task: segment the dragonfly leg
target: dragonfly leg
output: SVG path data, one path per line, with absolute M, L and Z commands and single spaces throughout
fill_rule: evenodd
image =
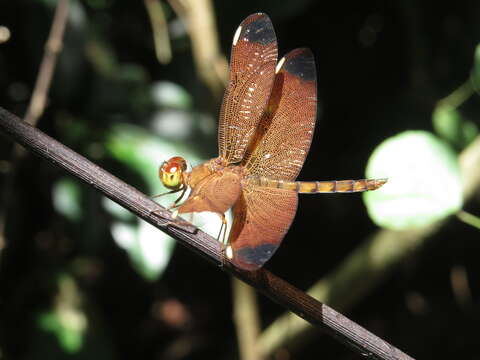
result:
M 179 191 L 181 190 L 182 191 L 180 195 L 174 202 L 171 207 L 171 208 L 175 208 L 179 206 L 178 205 L 179 201 L 183 198 L 184 195 L 187 190 L 187 186 L 183 186 Z
M 179 206 L 180 208 L 180 205 L 175 203 L 175 202 L 171 204 L 168 208 L 168 210 L 173 210 L 178 208 Z M 175 218 L 178 214 L 178 212 L 176 209 L 174 212 L 174 216 Z
M 165 220 L 165 224 L 167 227 L 172 226 L 192 234 L 196 233 L 198 230 L 196 227 L 189 222 L 181 219 L 177 219 L 176 216 L 178 215 L 178 211 L 175 211 L 172 216 L 172 220 L 168 220 L 168 219 L 162 217 L 158 210 L 154 210 L 150 212 L 150 214 L 154 214 L 160 217 Z
M 151 197 L 153 198 L 157 198 L 166 195 L 176 193 L 181 191 L 181 193 L 179 197 L 168 207 L 169 210 L 177 208 L 179 206 L 178 204 L 183 197 L 187 189 L 187 186 L 182 186 L 181 188 L 169 191 L 168 192 L 153 196 Z
M 225 244 L 226 233 L 227 227 L 227 222 L 224 214 L 220 213 L 217 213 L 219 216 L 222 222 L 219 233 L 216 240 L 221 241 L 222 244 Z M 223 236 L 221 240 L 220 240 L 222 233 L 223 230 Z
M 197 230 L 197 228 L 187 221 L 179 219 L 177 219 L 178 214 L 178 210 L 175 210 L 172 215 L 172 221 L 168 221 L 167 226 L 173 226 L 180 229 L 184 230 L 190 233 L 195 233 Z M 161 196 L 174 193 L 181 192 L 180 196 L 176 199 L 174 203 L 167 208 L 168 210 L 177 209 L 180 205 L 178 204 L 184 195 L 187 189 L 187 186 L 183 186 L 179 189 L 173 190 L 151 197 L 154 198 L 161 197 Z M 159 214 L 158 209 L 151 211 L 151 214 Z
M 151 197 L 152 199 L 155 198 L 162 197 L 162 196 L 174 193 L 176 193 L 183 190 L 183 188 L 179 188 L 179 189 L 172 190 L 161 194 L 155 195 Z
M 226 240 L 227 225 L 227 221 L 225 215 L 221 213 L 217 213 L 221 219 L 222 222 L 219 233 L 216 240 L 221 242 L 222 251 L 222 261 L 220 265 L 218 266 L 223 267 L 225 264 L 226 258 L 225 251 L 227 247 Z M 221 241 L 220 240 L 221 235 L 223 230 L 223 237 Z

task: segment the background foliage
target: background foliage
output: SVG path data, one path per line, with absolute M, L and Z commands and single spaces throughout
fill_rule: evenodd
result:
M 365 200 L 372 218 L 383 226 L 403 229 L 426 224 L 462 209 L 479 213 L 478 198 L 464 206 L 460 199 L 461 178 L 455 156 L 477 137 L 480 109 L 476 92 L 479 77 L 478 52 L 480 2 L 459 1 L 442 4 L 434 1 L 410 1 L 326 2 L 303 0 L 278 2 L 270 1 L 214 1 L 214 17 L 223 54 L 229 54 L 232 36 L 239 23 L 251 13 L 261 11 L 270 15 L 277 33 L 280 55 L 296 47 L 310 47 L 317 61 L 320 116 L 310 153 L 299 179 L 308 180 L 363 178 L 370 154 L 383 142 L 369 164 L 368 176 L 391 177 L 391 190 L 367 195 Z M 233 358 L 238 357 L 229 279 L 224 274 L 138 220 L 91 189 L 30 154 L 17 164 L 13 187 L 6 180 L 14 165 L 10 160 L 14 145 L 2 137 L 0 141 L 0 187 L 9 189 L 1 213 L 5 228 L 0 263 L 0 354 L 6 358 L 149 358 L 168 359 Z M 195 164 L 216 154 L 216 120 L 221 99 L 197 74 L 187 29 L 168 2 L 159 1 L 167 21 L 173 59 L 167 64 L 158 63 L 145 3 L 114 0 L 72 1 L 62 51 L 39 128 L 151 196 L 164 191 L 157 179 L 157 168 L 164 159 L 178 153 Z M 478 230 L 453 218 L 444 229 L 401 263 L 396 271 L 352 308 L 349 317 L 416 358 L 478 358 L 478 301 Z M 295 221 L 281 248 L 267 265 L 269 269 L 305 290 L 336 266 L 376 229 L 359 195 L 302 196 Z M 12 37 L 0 46 L 0 105 L 22 117 L 28 105 L 56 5 L 56 0 L 0 1 L 0 25 L 9 28 Z M 315 341 L 276 351 L 276 358 L 355 358 L 354 354 L 329 338 L 315 333 Z M 262 326 L 266 326 L 284 311 L 278 306 L 260 297 Z M 412 135 L 419 147 L 412 147 Z

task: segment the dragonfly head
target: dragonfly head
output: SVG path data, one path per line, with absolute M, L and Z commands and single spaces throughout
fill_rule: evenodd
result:
M 168 161 L 164 161 L 160 167 L 159 172 L 159 176 L 164 186 L 170 189 L 175 190 L 179 189 L 183 185 L 184 181 L 183 174 L 187 167 L 186 160 L 181 157 L 171 157 Z

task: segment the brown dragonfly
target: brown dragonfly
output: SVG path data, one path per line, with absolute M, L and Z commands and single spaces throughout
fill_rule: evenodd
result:
M 299 193 L 351 193 L 377 189 L 385 183 L 385 179 L 374 179 L 300 182 L 295 180 L 302 167 L 310 146 L 315 125 L 317 105 L 315 64 L 311 50 L 304 48 L 294 49 L 277 62 L 277 42 L 273 26 L 267 14 L 257 13 L 246 18 L 235 32 L 231 54 L 229 82 L 225 92 L 220 114 L 218 136 L 219 156 L 195 167 L 189 173 L 186 161 L 180 157 L 174 157 L 163 163 L 159 171 L 160 180 L 171 192 L 183 192 L 174 204 L 178 213 L 213 212 L 221 217 L 224 236 L 226 232 L 225 211 L 233 208 L 233 223 L 225 250 L 226 257 L 237 267 L 247 270 L 259 269 L 274 254 L 288 230 L 296 213 Z M 188 188 L 192 190 L 186 201 L 177 206 Z

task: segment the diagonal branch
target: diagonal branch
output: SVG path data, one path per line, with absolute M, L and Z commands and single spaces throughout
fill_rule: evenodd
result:
M 37 129 L 22 121 L 17 117 L 0 107 L 0 131 L 30 150 L 59 166 L 96 189 L 114 201 L 156 227 L 172 236 L 182 244 L 205 258 L 225 271 L 239 278 L 252 286 L 276 302 L 337 339 L 357 352 L 372 359 L 396 359 L 407 360 L 412 358 L 334 310 L 264 269 L 253 272 L 240 271 L 224 260 L 221 244 L 210 236 L 199 230 L 194 233 L 172 226 L 171 214 L 144 194 L 127 184 Z
M 334 306 L 341 311 L 347 311 L 375 287 L 406 258 L 419 249 L 451 220 L 453 216 L 421 228 L 399 231 L 383 229 L 379 230 L 368 238 L 325 277 L 316 283 L 308 292 L 311 296 Z M 259 345 L 264 355 L 272 355 L 279 347 L 290 346 L 300 339 L 302 342 L 313 335 L 313 329 L 308 323 L 286 312 L 277 319 L 265 329 L 259 338 Z M 480 189 L 480 172 L 477 167 L 480 162 L 480 135 L 458 157 L 463 179 L 463 194 L 464 202 L 468 202 Z

